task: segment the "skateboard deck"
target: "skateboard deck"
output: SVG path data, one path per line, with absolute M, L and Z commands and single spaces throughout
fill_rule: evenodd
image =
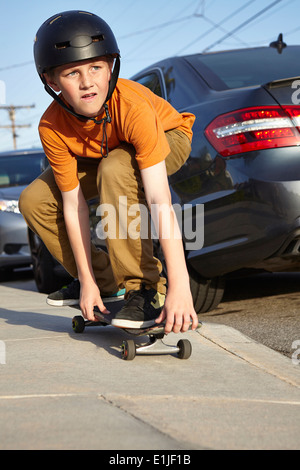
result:
M 137 345 L 134 340 L 126 340 L 122 342 L 121 349 L 122 359 L 127 360 L 133 360 L 136 355 L 156 355 L 177 353 L 178 357 L 181 359 L 187 359 L 191 356 L 192 348 L 190 341 L 186 339 L 179 340 L 176 346 L 167 344 L 163 340 L 165 334 L 164 330 L 165 326 L 163 323 L 144 328 L 135 328 L 113 327 L 121 329 L 127 333 L 136 337 L 148 336 L 149 340 L 145 344 Z M 117 313 L 103 314 L 97 308 L 94 309 L 94 314 L 98 321 L 93 321 L 85 320 L 81 315 L 73 317 L 72 322 L 72 328 L 75 333 L 82 333 L 86 327 L 106 326 L 111 325 L 111 323 L 116 314 Z M 80 305 L 74 305 L 70 307 L 80 310 Z M 199 322 L 198 328 L 202 327 L 200 322 Z

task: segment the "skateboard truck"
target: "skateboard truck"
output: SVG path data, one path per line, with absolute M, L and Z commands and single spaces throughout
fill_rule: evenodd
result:
M 183 339 L 179 340 L 176 346 L 174 345 L 169 345 L 164 342 L 161 337 L 154 335 L 149 335 L 149 341 L 145 344 L 137 346 L 134 340 L 126 340 L 122 342 L 121 348 L 122 358 L 126 360 L 133 360 L 136 355 L 159 355 L 176 353 L 180 359 L 188 359 L 191 355 L 192 351 L 192 347 L 190 341 Z
M 134 340 L 124 340 L 121 346 L 121 355 L 123 360 L 133 360 L 136 355 L 157 355 L 177 353 L 177 356 L 181 359 L 187 359 L 191 356 L 192 348 L 190 341 L 186 339 L 182 339 L 178 341 L 177 345 L 168 345 L 163 341 L 164 335 L 164 325 L 156 325 L 149 328 L 141 329 L 121 328 L 129 334 L 137 337 L 142 336 L 149 336 L 149 341 L 143 344 L 137 345 Z M 74 332 L 78 333 L 82 333 L 86 326 L 108 326 L 111 322 L 104 318 L 102 322 L 100 318 L 97 322 L 85 320 L 82 316 L 75 316 L 72 320 L 72 327 Z

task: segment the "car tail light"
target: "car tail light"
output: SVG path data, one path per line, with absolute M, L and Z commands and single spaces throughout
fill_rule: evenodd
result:
M 242 109 L 229 113 L 221 115 L 214 119 L 205 130 L 205 136 L 221 156 L 225 157 L 241 153 L 270 148 L 293 146 L 300 146 L 300 106 L 270 106 L 268 107 L 255 107 Z

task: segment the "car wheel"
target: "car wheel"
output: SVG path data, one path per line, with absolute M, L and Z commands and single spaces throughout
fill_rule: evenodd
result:
M 222 299 L 224 293 L 225 281 L 223 278 L 219 277 L 208 279 L 202 277 L 194 270 L 188 267 L 190 282 L 190 286 L 194 304 L 194 307 L 197 314 L 204 313 L 215 309 Z M 153 245 L 154 255 L 162 262 L 162 275 L 167 278 L 166 266 L 162 250 L 158 241 L 154 239 Z
M 55 267 L 56 263 L 54 259 L 50 253 L 41 239 L 33 232 L 29 229 L 28 236 L 32 259 L 33 267 L 34 278 L 36 283 L 37 288 L 39 292 L 48 294 L 54 292 L 62 287 L 64 280 L 59 276 L 55 273 Z
M 221 301 L 223 296 L 225 285 L 225 281 L 220 277 L 210 279 L 206 279 L 202 277 L 193 271 L 189 270 L 191 291 L 194 303 L 194 307 L 197 314 L 207 312 L 212 310 L 216 308 Z

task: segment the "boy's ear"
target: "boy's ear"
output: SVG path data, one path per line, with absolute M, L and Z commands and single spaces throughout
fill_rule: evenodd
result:
M 43 76 L 47 83 L 55 92 L 59 92 L 61 91 L 60 89 L 54 80 L 54 78 L 49 76 L 47 73 L 44 73 Z

